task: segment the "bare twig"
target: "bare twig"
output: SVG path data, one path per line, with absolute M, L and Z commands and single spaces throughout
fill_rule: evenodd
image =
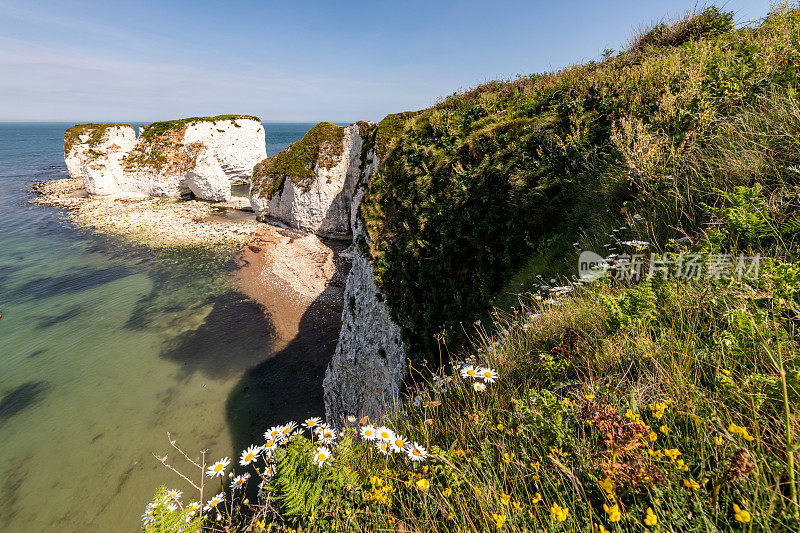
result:
M 171 470 L 177 474 L 186 481 L 199 492 L 200 488 L 186 476 L 180 472 L 176 468 L 166 463 L 168 456 L 166 453 L 163 457 L 160 457 L 153 452 L 152 455 L 160 462 L 166 467 Z

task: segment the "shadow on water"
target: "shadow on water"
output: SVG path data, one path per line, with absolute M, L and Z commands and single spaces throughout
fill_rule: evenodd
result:
M 9 418 L 30 406 L 40 399 L 41 394 L 45 391 L 46 387 L 45 383 L 41 381 L 31 381 L 19 386 L 3 396 L 2 400 L 0 400 L 0 421 Z
M 235 291 L 229 291 L 213 299 L 212 310 L 201 325 L 196 329 L 180 334 L 162 350 L 161 357 L 179 363 L 186 373 L 199 371 L 212 378 L 222 379 L 255 365 L 267 355 L 274 336 L 274 327 L 260 305 Z
M 37 317 L 37 328 L 46 329 L 81 315 L 87 311 L 87 306 L 81 305 L 75 305 L 61 313 L 53 315 L 42 315 Z
M 44 277 L 36 278 L 14 288 L 7 296 L 8 300 L 17 302 L 42 299 L 49 297 L 79 292 L 103 285 L 103 284 L 117 280 L 131 274 L 130 270 L 123 266 L 113 266 L 108 268 L 92 269 L 76 269 L 72 272 L 60 276 Z
M 308 308 L 301 317 L 297 335 L 287 346 L 256 366 L 248 370 L 229 395 L 226 407 L 228 425 L 236 453 L 251 444 L 263 440 L 263 433 L 271 426 L 314 416 L 324 416 L 324 408 L 322 382 L 326 368 L 334 352 L 341 327 L 341 306 L 330 304 L 332 291 L 337 291 L 335 287 L 329 286 Z

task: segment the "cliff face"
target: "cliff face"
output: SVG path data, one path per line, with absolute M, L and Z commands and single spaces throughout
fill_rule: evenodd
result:
M 311 232 L 322 236 L 338 238 L 348 238 L 352 235 L 350 219 L 350 213 L 355 187 L 359 177 L 364 140 L 359 123 L 344 127 L 322 122 L 312 128 L 301 140 L 259 163 L 254 169 L 250 198 L 252 206 L 259 220 L 279 222 L 293 228 Z
M 128 124 L 86 124 L 72 127 L 65 134 L 65 161 L 70 178 L 83 178 L 84 185 L 89 193 L 100 195 L 111 194 L 119 191 L 119 184 L 123 179 L 122 159 L 133 147 L 136 141 L 135 130 Z
M 401 338 L 401 332 L 390 316 L 388 307 L 376 284 L 372 266 L 358 246 L 359 241 L 365 238 L 357 221 L 354 231 L 356 242 L 352 249 L 352 265 L 346 282 L 341 330 L 335 353 L 327 370 L 323 384 L 326 416 L 329 423 L 342 426 L 347 415 L 367 416 L 373 421 L 377 421 L 384 415 L 393 411 L 399 403 L 399 391 L 405 374 L 406 348 Z
M 222 116 L 195 118 L 156 123 L 142 127 L 137 139 L 130 125 L 89 125 L 72 127 L 65 136 L 65 158 L 70 176 L 83 178 L 87 190 L 93 194 L 139 193 L 154 196 L 178 197 L 190 193 L 201 199 L 213 201 L 223 201 L 231 199 L 231 186 L 250 182 L 253 166 L 266 156 L 264 128 L 256 117 Z M 99 144 L 97 132 L 101 128 L 109 140 Z M 87 126 L 92 126 L 90 134 Z

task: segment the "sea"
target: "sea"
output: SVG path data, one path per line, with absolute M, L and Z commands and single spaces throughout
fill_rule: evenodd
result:
M 29 188 L 34 181 L 64 178 L 63 133 L 72 123 L 0 123 L 0 402 L 0 532 L 128 532 L 141 530 L 140 516 L 156 488 L 162 484 L 191 496 L 191 487 L 157 461 L 153 454 L 168 455 L 168 463 L 197 479 L 198 473 L 169 445 L 167 433 L 193 458 L 206 449 L 209 460 L 235 456 L 274 422 L 324 415 L 320 377 L 333 348 L 336 324 L 323 324 L 324 341 L 310 332 L 321 324 L 307 324 L 290 339 L 280 339 L 264 309 L 238 292 L 232 282 L 231 250 L 198 247 L 154 250 L 78 227 L 59 208 L 31 205 Z M 265 123 L 269 156 L 302 137 L 313 124 Z

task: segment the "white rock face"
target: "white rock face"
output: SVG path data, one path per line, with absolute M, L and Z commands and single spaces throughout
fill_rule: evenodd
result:
M 134 193 L 156 196 L 178 197 L 191 191 L 198 198 L 213 201 L 225 201 L 231 199 L 231 186 L 250 182 L 254 165 L 266 157 L 265 134 L 263 126 L 258 120 L 247 118 L 199 120 L 168 132 L 152 143 L 142 134 L 137 139 L 131 126 L 114 128 L 125 132 L 112 138 L 118 148 L 106 150 L 103 156 L 89 160 L 86 154 L 92 154 L 86 142 L 77 143 L 65 157 L 70 176 L 83 178 L 87 190 L 93 194 L 119 194 Z M 142 126 L 140 133 L 148 128 Z
M 111 126 L 97 125 L 80 127 L 76 133 L 77 137 L 65 157 L 68 173 L 71 178 L 82 178 L 87 191 L 91 194 L 102 195 L 113 194 L 119 192 L 119 183 L 122 178 L 122 160 L 125 154 L 132 149 L 136 141 L 135 129 L 128 125 L 115 125 Z
M 307 190 L 287 176 L 281 189 L 270 198 L 258 192 L 255 181 L 250 196 L 251 204 L 259 220 L 283 223 L 291 228 L 311 232 L 324 237 L 348 238 L 352 235 L 350 217 L 351 206 L 360 171 L 361 153 L 364 140 L 361 136 L 359 124 L 353 124 L 344 128 L 341 154 L 334 158 L 333 166 L 323 166 L 324 157 L 314 163 L 314 177 Z
M 355 244 L 352 249 L 352 266 L 346 282 L 341 330 L 335 353 L 327 370 L 323 385 L 327 422 L 340 427 L 344 425 L 347 415 L 359 417 L 368 416 L 372 422 L 377 422 L 385 415 L 395 410 L 399 404 L 399 390 L 406 372 L 406 348 L 399 328 L 390 317 L 388 308 L 376 285 L 372 266 Z M 357 226 L 355 232 L 357 239 L 362 233 Z

